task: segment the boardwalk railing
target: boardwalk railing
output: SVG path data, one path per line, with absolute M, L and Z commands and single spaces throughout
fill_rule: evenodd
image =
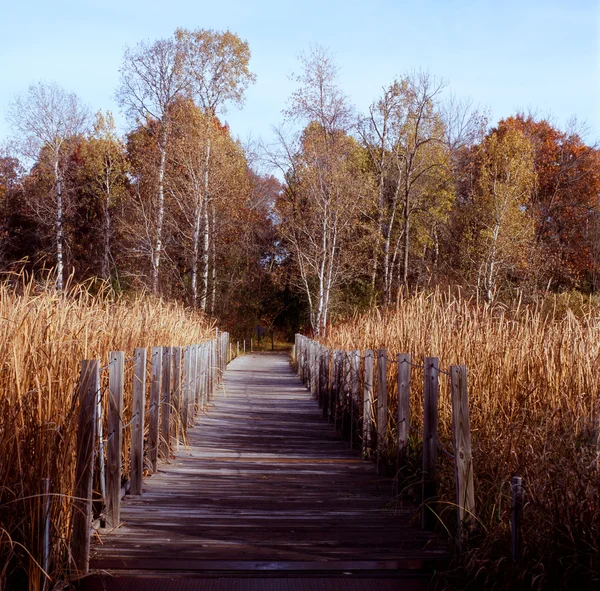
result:
M 378 472 L 390 467 L 390 463 L 395 463 L 397 471 L 406 466 L 410 435 L 418 435 L 422 444 L 422 526 L 429 530 L 439 519 L 432 508 L 437 498 L 437 482 L 438 448 L 454 462 L 458 521 L 458 544 L 465 532 L 473 527 L 475 514 L 474 487 L 466 366 L 454 365 L 447 371 L 439 368 L 438 357 L 426 357 L 423 365 L 413 364 L 409 354 L 400 353 L 390 359 L 386 349 L 359 351 L 332 350 L 317 342 L 297 333 L 293 353 L 293 360 L 299 376 L 318 401 L 323 413 L 350 442 L 352 447 L 361 445 L 363 456 L 376 460 Z M 448 376 L 450 383 L 454 453 L 447 451 L 438 440 L 438 401 L 440 373 Z M 411 372 L 416 369 L 423 371 L 422 430 L 411 422 Z M 393 373 L 397 387 L 397 410 L 394 418 L 388 394 L 388 366 L 396 364 L 397 371 Z M 390 427 L 395 422 L 394 451 L 390 450 Z M 390 462 L 390 458 L 395 456 L 395 462 Z
M 71 544 L 71 563 L 77 573 L 84 574 L 89 571 L 90 539 L 94 526 L 118 527 L 120 520 L 121 499 L 125 494 L 142 495 L 142 475 L 156 473 L 159 459 L 168 461 L 173 450 L 186 442 L 188 429 L 194 425 L 194 418 L 210 401 L 229 360 L 229 333 L 217 331 L 216 338 L 206 342 L 182 347 L 152 347 L 149 360 L 146 348 L 137 348 L 129 359 L 122 351 L 111 352 L 106 366 L 102 367 L 99 359 L 83 360 L 79 385 L 79 414 Z M 124 392 L 127 387 L 131 404 L 124 408 Z M 128 466 L 128 478 L 124 478 L 123 466 Z M 124 453 L 124 438 L 128 444 L 128 453 Z

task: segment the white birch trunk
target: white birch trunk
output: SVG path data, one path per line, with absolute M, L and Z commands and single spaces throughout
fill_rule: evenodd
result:
M 63 275 L 64 271 L 63 256 L 63 207 L 62 180 L 59 165 L 59 155 L 57 152 L 54 163 L 54 170 L 56 186 L 57 204 L 56 233 L 57 270 L 57 289 L 62 292 L 64 288 L 64 279 Z
M 156 240 L 153 254 L 152 265 L 152 282 L 154 295 L 158 295 L 159 289 L 159 272 L 162 250 L 162 236 L 165 212 L 164 189 L 164 183 L 166 164 L 166 154 L 167 132 L 165 127 L 163 129 L 159 143 L 160 157 L 160 161 L 158 179 L 158 206 L 156 224 Z

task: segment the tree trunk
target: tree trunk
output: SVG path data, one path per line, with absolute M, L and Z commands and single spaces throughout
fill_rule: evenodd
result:
M 217 282 L 216 263 L 216 251 L 215 228 L 216 222 L 215 218 L 216 216 L 214 204 L 211 204 L 211 263 L 212 267 L 211 288 L 211 297 L 210 314 L 214 317 L 216 300 L 216 286 Z
M 192 305 L 195 309 L 198 305 L 198 269 L 200 245 L 201 222 L 202 216 L 201 197 L 196 194 L 196 204 L 194 212 L 193 231 L 193 243 L 192 266 L 192 278 L 191 282 L 192 296 Z
M 202 285 L 201 310 L 206 311 L 208 295 L 209 263 L 210 236 L 209 229 L 209 219 L 207 197 L 205 194 L 202 207 L 203 209 L 202 219 L 203 225 L 203 240 L 202 263 Z
M 153 293 L 158 296 L 159 290 L 159 270 L 162 251 L 162 234 L 165 214 L 164 195 L 164 182 L 166 163 L 167 130 L 163 122 L 163 129 L 161 133 L 161 137 L 159 142 L 160 158 L 158 181 L 158 207 L 156 225 L 156 241 L 153 254 L 152 267 L 152 279 Z
M 54 164 L 54 169 L 56 185 L 57 203 L 56 234 L 57 268 L 57 289 L 62 292 L 64 288 L 63 266 L 63 205 L 62 184 L 62 180 L 59 168 L 59 155 L 57 154 Z
M 408 190 L 405 196 L 404 213 L 404 241 L 403 264 L 403 271 L 402 282 L 406 290 L 406 293 L 408 293 L 408 273 L 409 251 L 409 221 L 410 223 L 409 214 L 409 195 Z
M 110 173 L 110 169 L 107 165 L 106 169 L 105 184 L 105 197 L 104 220 L 104 247 L 102 269 L 102 275 L 103 279 L 108 280 L 110 275 L 110 231 L 111 227 L 110 208 L 110 199 L 111 195 L 110 188 L 111 188 L 109 175 Z

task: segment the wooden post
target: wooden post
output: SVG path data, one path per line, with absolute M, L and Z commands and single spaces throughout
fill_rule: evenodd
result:
M 232 355 L 232 344 L 233 343 L 229 342 L 229 362 L 231 362 L 233 358 Z
M 239 357 L 240 353 L 240 344 L 238 339 L 237 344 L 236 357 Z
M 190 405 L 188 415 L 189 420 L 188 427 L 193 426 L 198 406 L 198 384 L 199 362 L 201 347 L 197 344 L 191 345 L 190 368 L 190 386 L 189 403 Z
M 328 418 L 330 406 L 330 348 L 324 348 L 323 355 L 322 377 L 323 379 L 323 391 L 322 395 L 323 401 L 322 408 L 323 418 Z
M 437 520 L 433 510 L 429 505 L 430 501 L 435 500 L 437 492 L 437 447 L 438 425 L 438 359 L 434 357 L 426 357 L 424 363 L 425 368 L 424 389 L 424 414 L 423 437 L 423 484 L 422 488 L 423 502 L 422 527 L 426 529 L 433 529 Z
M 333 398 L 333 404 L 334 426 L 337 430 L 338 424 L 342 410 L 340 399 L 342 395 L 342 381 L 343 359 L 343 350 L 334 350 L 334 365 L 333 388 L 334 395 Z
M 364 375 L 363 382 L 364 386 L 363 397 L 363 414 L 362 437 L 362 453 L 365 458 L 370 456 L 372 421 L 371 412 L 372 414 L 373 390 L 373 350 L 366 350 L 364 362 Z
M 397 358 L 398 370 L 398 403 L 397 426 L 397 469 L 405 465 L 408 451 L 410 431 L 410 394 L 411 358 L 410 354 L 398 354 Z
M 171 411 L 172 404 L 171 399 L 171 347 L 163 347 L 162 363 L 163 363 L 162 373 L 161 400 L 160 449 L 160 454 L 165 461 L 168 461 L 170 456 L 170 433 Z
M 377 474 L 383 468 L 387 433 L 388 414 L 387 403 L 387 354 L 386 349 L 379 349 L 377 353 Z
M 73 495 L 73 504 L 71 554 L 75 570 L 82 574 L 87 574 L 89 570 L 90 536 L 90 531 L 92 523 L 92 495 L 94 448 L 96 437 L 96 419 L 97 412 L 96 395 L 100 388 L 99 360 L 84 360 L 82 363 L 78 393 L 79 405 L 75 476 L 75 485 Z
M 183 434 L 186 436 L 187 432 L 189 417 L 188 419 L 189 407 L 189 386 L 190 364 L 190 347 L 186 345 L 183 349 L 183 356 L 182 397 L 181 409 L 180 409 Z
M 245 355 L 246 351 L 246 339 L 244 339 L 243 342 L 243 352 Z
M 179 433 L 182 423 L 181 419 L 182 397 L 182 378 L 181 374 L 182 366 L 182 347 L 172 347 L 173 359 L 173 366 L 172 370 L 173 374 L 173 415 L 175 419 L 175 423 L 173 429 L 174 440 L 173 442 L 177 450 L 178 449 L 180 440 Z
M 351 368 L 352 376 L 351 399 L 351 432 L 350 434 L 351 448 L 353 448 L 357 438 L 357 432 L 359 412 L 360 369 L 360 350 L 356 350 L 351 353 Z
M 152 347 L 152 373 L 150 393 L 149 422 L 148 445 L 148 456 L 152 474 L 157 471 L 159 437 L 159 420 L 160 398 L 162 379 L 162 347 Z
M 131 448 L 131 473 L 130 494 L 135 495 L 142 495 L 142 490 L 143 463 L 144 457 L 143 449 L 144 433 L 145 411 L 146 375 L 146 362 L 147 352 L 145 348 L 135 348 L 134 353 L 133 401 L 132 413 L 133 413 Z
M 121 476 L 122 464 L 121 460 L 122 448 L 122 422 L 124 383 L 124 366 L 125 354 L 121 351 L 110 353 L 109 374 L 108 407 L 107 469 L 107 510 L 106 515 L 108 527 L 115 528 L 120 524 Z
M 320 366 L 319 364 L 320 360 L 320 356 L 321 344 L 314 342 L 313 367 L 314 371 L 313 386 L 313 394 L 317 399 L 319 395 L 319 384 Z
M 514 476 L 512 479 L 512 521 L 512 558 L 513 562 L 519 561 L 521 557 L 522 545 L 521 532 L 522 528 L 521 527 L 523 503 L 523 493 L 522 478 L 518 476 Z
M 474 480 L 471 445 L 467 377 L 467 370 L 465 365 L 450 367 L 452 399 L 452 419 L 455 461 L 457 502 L 459 530 L 459 546 L 465 533 L 469 532 L 473 528 L 475 511 Z

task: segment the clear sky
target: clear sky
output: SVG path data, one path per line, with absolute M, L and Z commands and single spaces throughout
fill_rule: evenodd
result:
M 233 134 L 244 140 L 250 135 L 270 141 L 272 125 L 282 122 L 281 112 L 293 87 L 288 75 L 298 69 L 297 55 L 316 42 L 328 47 L 338 58 L 341 86 L 358 110 L 365 110 L 387 84 L 404 72 L 421 68 L 445 79 L 454 95 L 471 98 L 476 105 L 490 110 L 492 122 L 521 110 L 531 110 L 551 118 L 561 128 L 573 114 L 589 125 L 588 143 L 600 140 L 600 0 L 303 0 L 245 0 L 99 0 L 4 0 L 0 16 L 0 143 L 10 134 L 5 115 L 10 101 L 36 80 L 54 81 L 74 92 L 93 110 L 113 110 L 121 126 L 125 125 L 113 98 L 124 46 L 171 35 L 176 27 L 229 29 L 249 41 L 257 83 L 249 89 L 243 110 L 232 109 L 225 115 Z

